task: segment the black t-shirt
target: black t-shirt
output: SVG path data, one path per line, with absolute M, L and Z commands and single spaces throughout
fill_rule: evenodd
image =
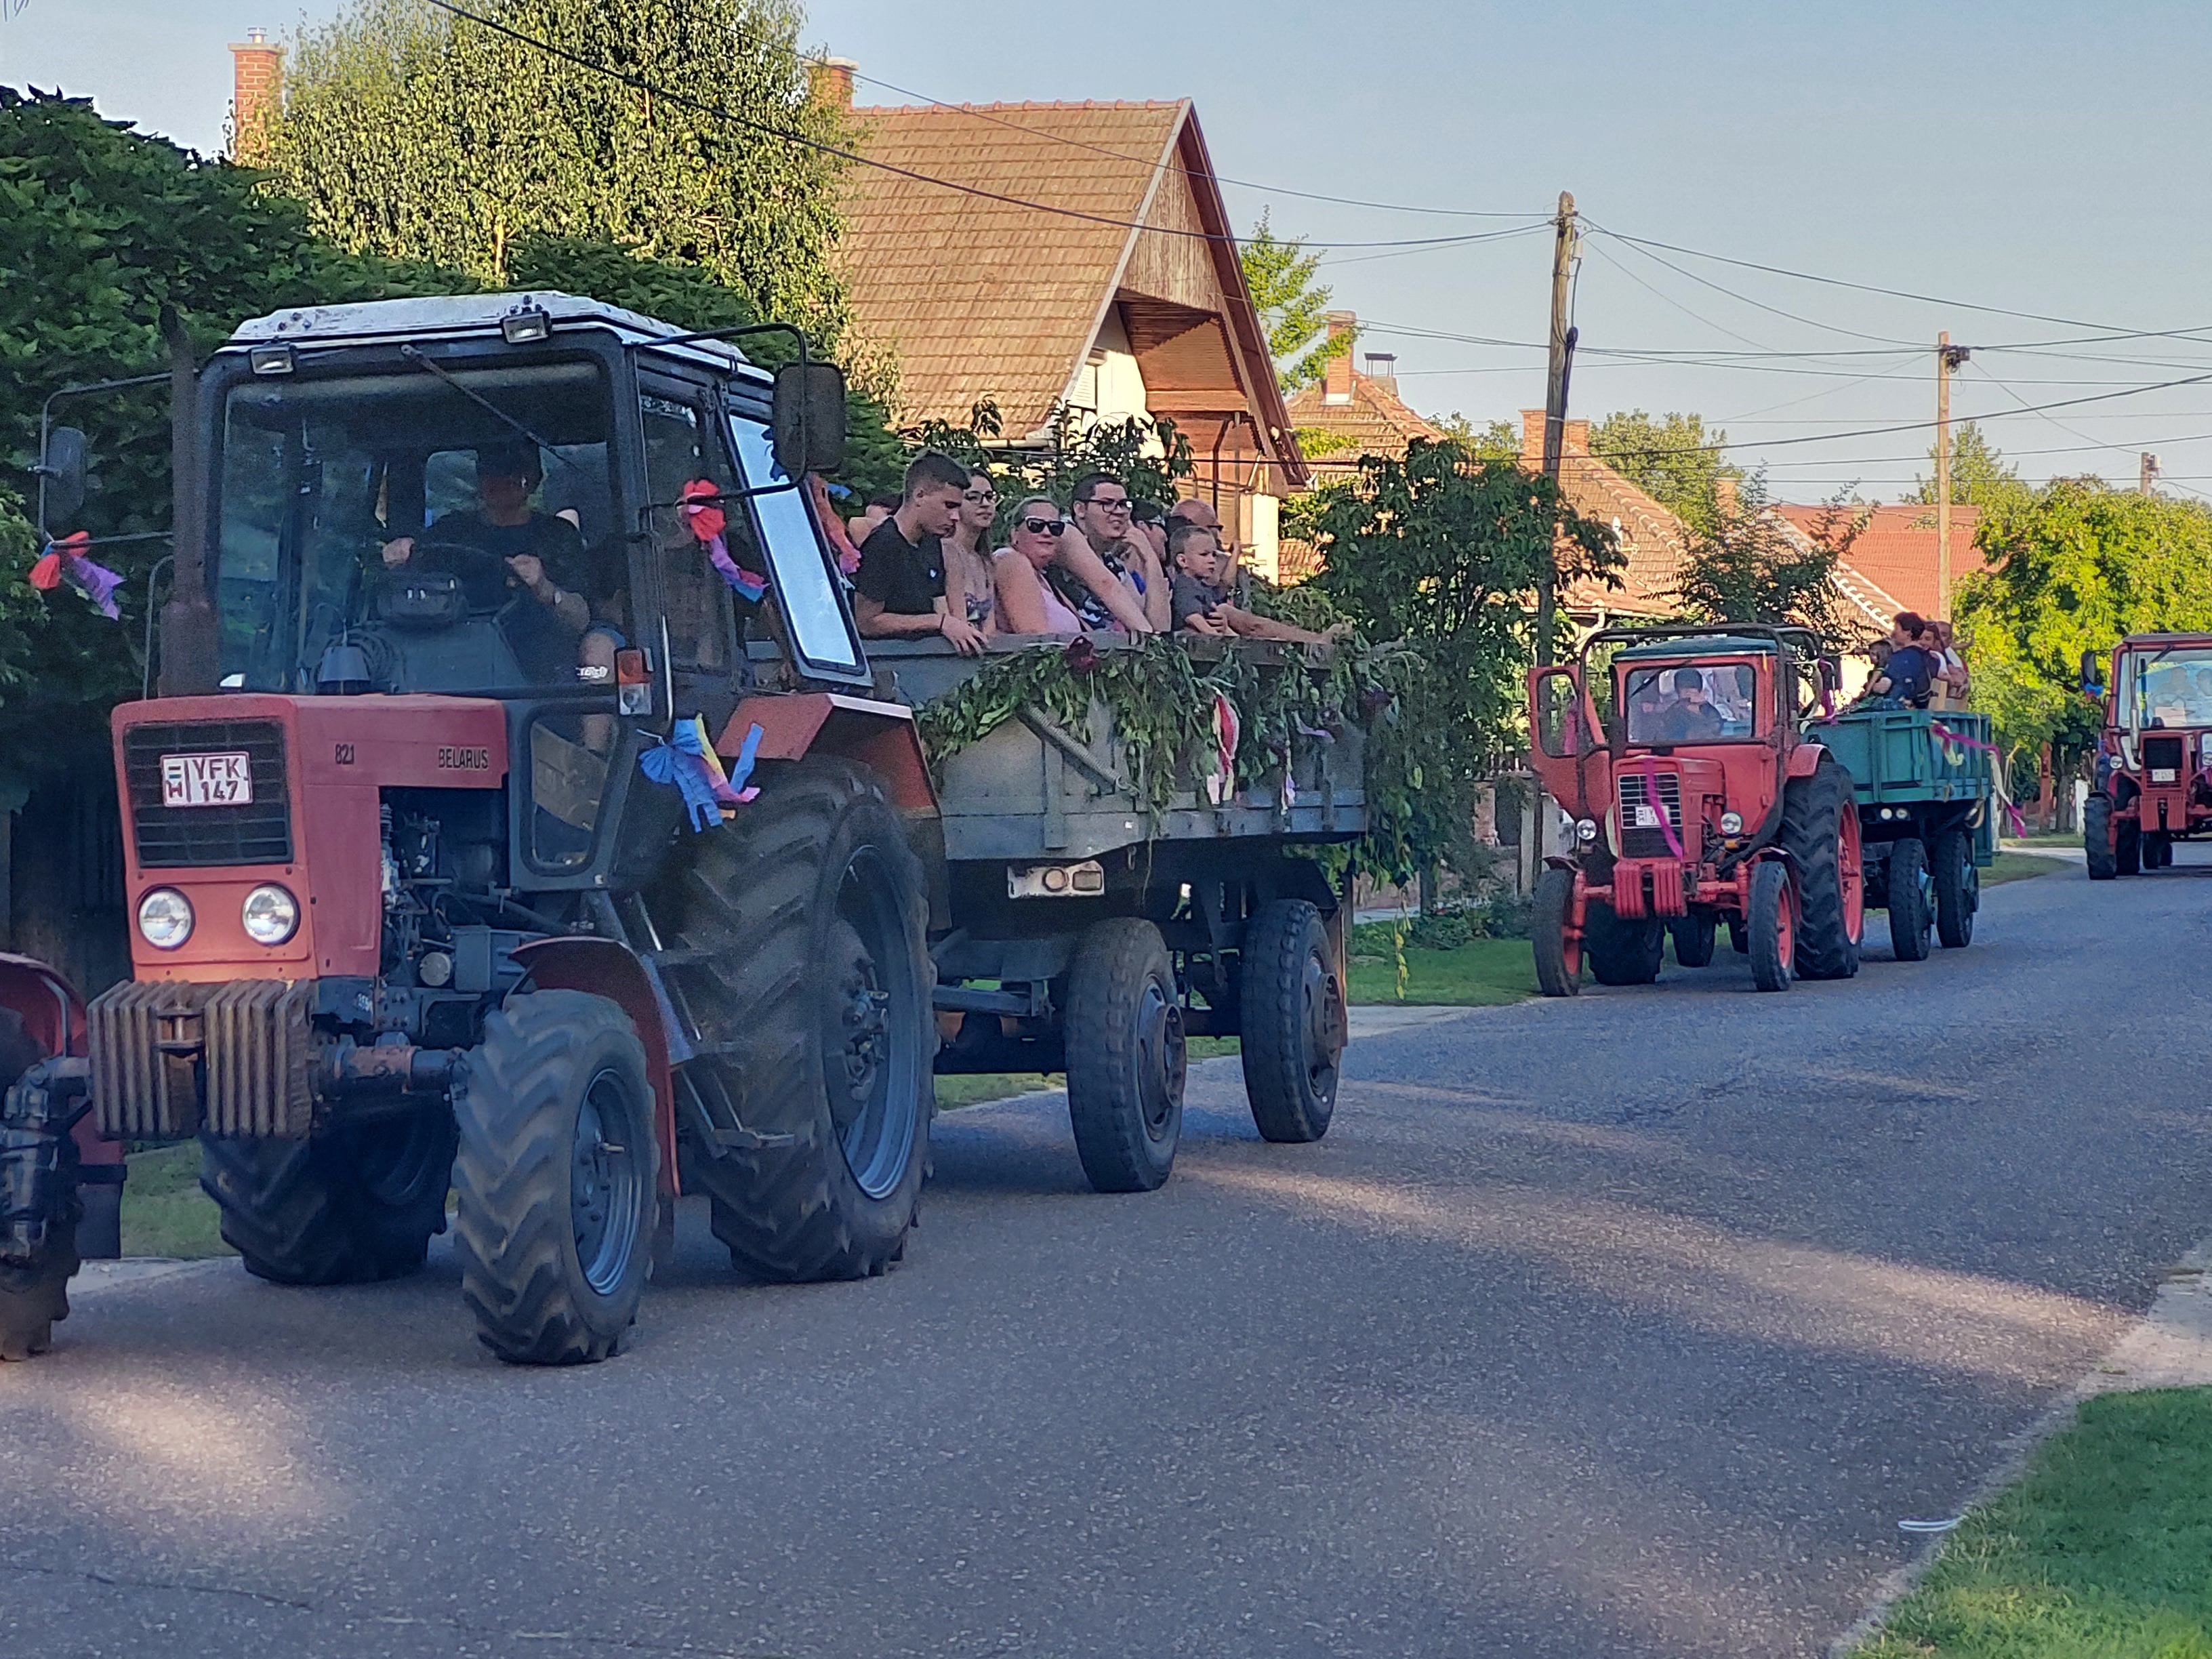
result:
M 605 573 L 592 571 L 577 528 L 560 516 L 533 512 L 527 522 L 514 526 L 495 526 L 473 510 L 445 514 L 416 539 L 419 544 L 459 543 L 504 559 L 527 554 L 539 558 L 547 579 L 561 588 L 598 600 L 610 596 L 615 585 L 605 580 Z M 463 578 L 472 609 L 495 609 L 512 597 L 521 584 L 511 572 L 486 562 L 465 562 L 420 545 L 409 566 L 426 571 L 451 570 Z
M 884 520 L 863 542 L 855 583 L 858 592 L 881 605 L 888 614 L 925 616 L 933 613 L 935 601 L 945 594 L 944 559 L 939 538 L 925 534 L 918 545 L 908 540 L 893 517 Z
M 1662 741 L 1681 743 L 1703 741 L 1720 738 L 1724 729 L 1724 720 L 1717 709 L 1709 702 L 1695 706 L 1679 701 L 1660 710 L 1656 723 L 1665 735 Z
M 1890 682 L 1890 695 L 1907 703 L 1924 704 L 1930 694 L 1936 667 L 1930 653 L 1917 646 L 1905 646 L 1894 650 L 1881 672 Z

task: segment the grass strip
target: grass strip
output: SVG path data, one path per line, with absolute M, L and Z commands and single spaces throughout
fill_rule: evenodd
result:
M 2044 1443 L 2021 1483 L 1963 1520 L 1919 1586 L 1892 1610 L 1878 1634 L 1855 1650 L 1854 1659 L 2212 1659 L 2212 1389 L 2172 1389 L 2106 1395 L 2084 1403 L 2071 1426 Z
M 947 1111 L 1026 1093 L 1066 1086 L 1064 1073 L 1025 1073 L 1006 1074 L 944 1074 L 934 1079 L 939 1110 Z M 1193 1036 L 1187 1039 L 1187 1059 L 1191 1061 L 1241 1054 L 1240 1040 L 1235 1037 Z
M 127 1156 L 129 1171 L 121 1206 L 123 1255 L 197 1259 L 235 1254 L 221 1238 L 217 1208 L 199 1188 L 200 1152 L 197 1141 L 133 1152 Z
M 1353 1005 L 1491 1006 L 1513 1003 L 1537 994 L 1532 946 L 1527 939 L 1481 939 L 1445 951 L 1408 947 L 1405 950 L 1406 982 L 1401 995 L 1395 962 L 1389 956 L 1361 951 L 1352 956 L 1348 994 Z

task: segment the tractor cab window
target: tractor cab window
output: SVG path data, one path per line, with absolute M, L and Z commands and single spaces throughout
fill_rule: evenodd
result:
M 2118 683 L 2120 724 L 2149 728 L 2212 726 L 2212 647 L 2195 647 L 2124 653 L 2120 659 Z
M 868 671 L 857 630 L 841 594 L 842 580 L 802 490 L 787 487 L 790 479 L 775 460 L 769 428 L 758 421 L 738 416 L 732 419 L 731 430 L 747 486 L 765 492 L 750 497 L 749 506 L 763 546 L 787 635 L 787 646 L 801 672 L 811 677 L 832 679 L 866 678 Z
M 708 417 L 693 397 L 647 392 L 641 398 L 649 528 L 649 554 L 673 664 L 679 668 L 713 673 L 730 672 L 739 604 L 749 616 L 766 588 L 743 514 L 724 496 L 732 479 Z
M 1662 665 L 1637 665 L 1627 669 L 1622 687 L 1629 744 L 1642 745 L 1712 743 L 1748 739 L 1756 734 L 1755 672 L 1749 663 L 1710 664 L 1676 663 Z
M 598 367 L 580 362 L 453 368 L 453 383 L 428 370 L 246 381 L 230 391 L 223 422 L 216 525 L 216 580 L 226 679 L 247 690 L 308 691 L 333 688 L 491 692 L 578 685 L 583 630 L 599 613 L 620 608 L 623 583 L 608 470 L 609 404 Z

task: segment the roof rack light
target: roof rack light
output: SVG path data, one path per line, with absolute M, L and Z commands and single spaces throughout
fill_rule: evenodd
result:
M 507 343 L 517 345 L 542 343 L 550 337 L 552 319 L 544 309 L 534 306 L 522 308 L 507 314 L 501 319 L 501 331 Z
M 250 349 L 248 357 L 252 373 L 258 376 L 280 376 L 293 374 L 295 365 L 293 349 L 289 344 L 258 345 Z

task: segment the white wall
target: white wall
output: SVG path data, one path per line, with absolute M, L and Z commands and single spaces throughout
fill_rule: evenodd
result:
M 1099 420 L 1117 421 L 1148 414 L 1147 394 L 1142 376 L 1117 310 L 1110 307 L 1092 343 L 1089 360 L 1077 373 L 1069 392 L 1069 401 L 1075 408 L 1094 411 Z

